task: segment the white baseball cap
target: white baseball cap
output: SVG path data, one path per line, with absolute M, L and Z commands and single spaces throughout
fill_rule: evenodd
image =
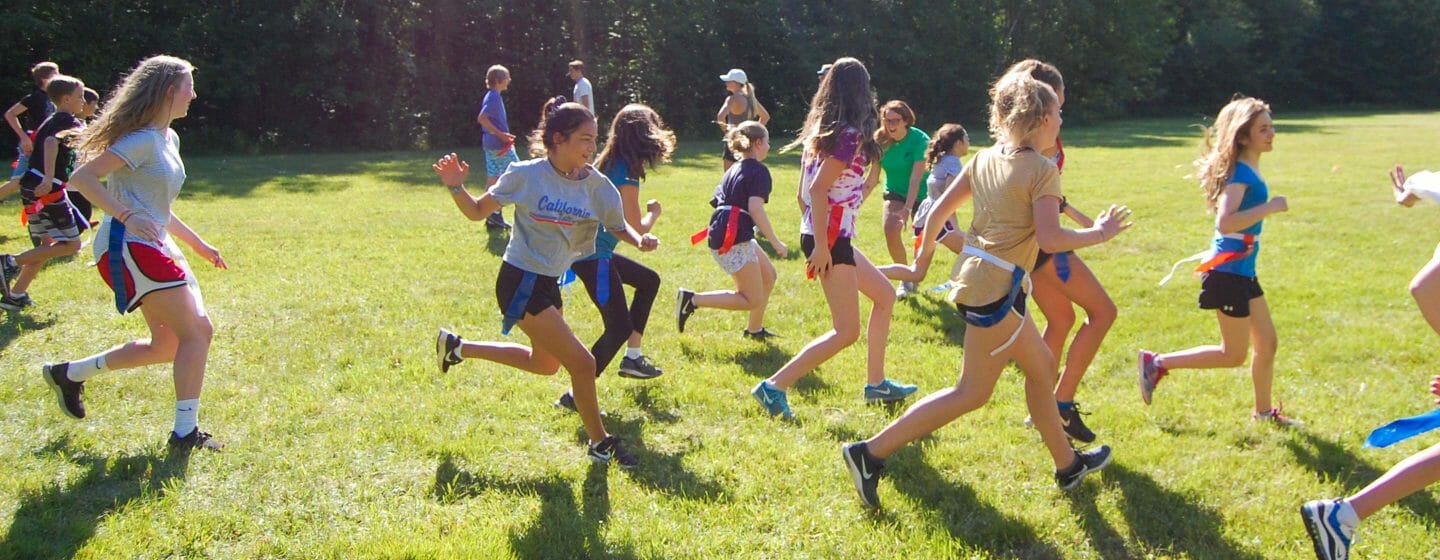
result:
M 748 78 L 745 72 L 738 68 L 731 68 L 729 72 L 718 77 L 723 81 L 734 81 L 743 84 L 748 83 Z

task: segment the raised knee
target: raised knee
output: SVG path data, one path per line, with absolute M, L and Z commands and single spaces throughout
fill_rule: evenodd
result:
M 836 329 L 836 339 L 844 346 L 848 346 L 858 342 L 860 335 L 860 330 L 858 325 L 854 325 Z
M 1242 346 L 1238 348 L 1223 348 L 1221 355 L 1221 367 L 1238 367 L 1244 364 L 1248 348 Z

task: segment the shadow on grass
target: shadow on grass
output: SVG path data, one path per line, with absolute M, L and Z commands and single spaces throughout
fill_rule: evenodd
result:
M 521 558 L 588 558 L 592 557 L 639 558 L 629 546 L 616 546 L 606 542 L 600 531 L 610 516 L 611 508 L 608 492 L 608 465 L 591 464 L 578 503 L 569 482 L 557 476 L 515 480 L 474 474 L 458 469 L 452 456 L 446 455 L 437 467 L 432 495 L 441 502 L 451 503 L 494 491 L 539 498 L 541 510 L 533 522 L 522 529 L 510 532 L 511 549 Z
M 1368 485 L 1388 470 L 1378 468 L 1354 454 L 1338 443 L 1301 431 L 1305 443 L 1292 439 L 1284 443 L 1300 464 L 1320 477 L 1335 480 L 1348 491 L 1355 491 Z M 1416 492 L 1397 503 L 1432 525 L 1440 524 L 1440 505 L 1429 500 L 1427 492 Z
M 127 509 L 138 502 L 156 500 L 175 488 L 173 481 L 185 479 L 190 452 L 169 450 L 112 458 L 97 456 L 73 449 L 68 437 L 62 437 L 43 448 L 37 454 L 63 458 L 82 471 L 71 483 L 50 485 L 22 496 L 6 538 L 0 545 L 0 558 L 63 559 L 73 558 L 84 543 L 94 536 L 97 525 L 105 516 Z
M 648 390 L 641 390 L 635 402 L 646 410 L 646 416 L 639 418 L 625 418 L 613 413 L 604 420 L 606 430 L 611 434 L 621 437 L 625 449 L 635 456 L 640 465 L 623 471 L 631 481 L 650 490 L 689 500 L 729 502 L 729 493 L 720 483 L 690 471 L 684 466 L 684 458 L 696 448 L 702 447 L 704 443 L 697 440 L 688 441 L 685 449 L 668 453 L 651 449 L 647 446 L 644 436 L 645 428 L 653 422 L 672 423 L 678 420 L 678 416 L 668 411 L 657 411 L 645 408 L 647 402 L 653 404 L 653 398 L 649 396 Z M 583 446 L 589 441 L 581 426 L 576 431 L 576 441 Z
M 947 478 L 924 460 L 925 445 L 910 445 L 889 458 L 886 469 L 895 488 L 931 510 L 934 520 L 944 527 L 955 540 L 1001 557 L 1038 558 L 1064 558 L 1061 551 L 1048 543 L 1044 543 L 1034 529 L 1018 519 L 1009 516 L 980 499 L 968 485 Z
M 1103 484 L 1119 490 L 1123 497 L 1119 504 L 1139 551 L 1127 550 L 1122 539 L 1114 529 L 1108 526 L 1094 506 L 1094 492 L 1083 490 L 1071 496 L 1071 507 L 1078 515 L 1094 546 L 1100 550 L 1103 558 L 1124 558 L 1174 555 L 1201 558 L 1260 560 L 1261 555 L 1245 549 L 1226 539 L 1223 531 L 1224 519 L 1218 512 L 1196 503 L 1196 498 L 1164 488 L 1148 475 L 1130 469 L 1118 463 L 1113 463 L 1097 476 Z
M 504 231 L 493 231 L 483 227 L 483 222 L 478 222 L 484 230 L 483 234 L 486 235 L 486 251 L 493 256 L 502 257 L 510 240 L 510 236 Z
M 910 297 L 900 302 L 905 306 L 911 309 L 913 313 L 904 314 L 902 320 L 915 324 L 927 327 L 941 336 L 945 341 L 958 347 L 963 348 L 967 325 L 954 305 L 943 298 L 935 298 L 923 294 L 917 297 Z
M 767 341 L 763 342 L 750 342 L 742 339 L 737 335 L 732 347 L 739 350 L 729 357 L 735 363 L 748 375 L 760 379 L 767 379 L 791 359 L 793 355 Z M 717 357 L 712 354 L 713 345 L 695 346 L 686 341 L 681 341 L 681 352 L 689 361 L 701 361 L 712 360 Z M 829 385 L 817 374 L 815 370 L 798 380 L 793 388 L 802 392 L 808 392 L 828 389 Z
M 9 312 L 4 315 L 4 321 L 0 323 L 0 352 L 5 349 L 24 333 L 48 328 L 54 324 L 55 320 L 49 317 L 38 320 L 25 310 L 17 312 Z

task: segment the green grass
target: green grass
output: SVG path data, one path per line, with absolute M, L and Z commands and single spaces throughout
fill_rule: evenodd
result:
M 1068 200 L 1093 214 L 1111 202 L 1131 205 L 1137 226 L 1106 246 L 1083 251 L 1122 311 L 1079 394 L 1102 441 L 1115 447 L 1115 464 L 1068 495 L 1054 489 L 1048 454 L 1027 428 L 1019 374 L 1003 375 L 990 405 L 895 455 L 880 490 L 887 507 L 877 514 L 862 509 L 839 460 L 838 443 L 873 434 L 903 411 L 862 404 L 864 343 L 847 350 L 803 381 L 791 395 L 798 422 L 771 421 L 747 391 L 830 325 L 822 296 L 795 258 L 777 262 L 781 274 L 767 324 L 784 335 L 773 347 L 740 339 L 741 314 L 702 310 L 679 336 L 668 317 L 675 287 L 722 289 L 731 282 L 687 236 L 703 225 L 719 170 L 712 139 L 693 140 L 643 188 L 666 205 L 657 233 L 666 245 L 640 258 L 665 278 L 645 347 L 667 375 L 644 383 L 605 374 L 599 390 L 610 430 L 632 441 L 643 464 L 631 472 L 594 466 L 584 459 L 578 419 L 550 407 L 568 379 L 533 376 L 479 361 L 467 362 L 442 379 L 435 370 L 431 338 L 439 325 L 479 339 L 501 339 L 492 285 L 502 246 L 460 215 L 428 170 L 436 152 L 192 159 L 178 213 L 224 252 L 232 270 L 197 269 L 216 328 L 201 418 L 230 448 L 181 460 L 165 454 L 173 394 L 165 366 L 109 373 L 88 384 L 89 419 L 63 418 L 38 374 L 42 361 L 80 357 L 144 334 L 139 316 L 116 317 L 101 279 L 80 258 L 48 268 L 31 290 L 39 305 L 0 325 L 0 557 L 569 558 L 769 557 L 1304 558 L 1310 549 L 1295 511 L 1302 500 L 1352 493 L 1402 458 L 1436 441 L 1433 435 L 1380 451 L 1360 448 L 1364 433 L 1387 420 L 1429 409 L 1422 385 L 1434 371 L 1437 336 L 1424 325 L 1405 287 L 1432 252 L 1440 217 L 1432 206 L 1405 211 L 1391 202 L 1383 173 L 1394 162 L 1433 168 L 1440 113 L 1281 117 L 1276 149 L 1262 164 L 1273 193 L 1289 196 L 1291 212 L 1268 220 L 1261 272 L 1280 335 L 1276 394 L 1306 427 L 1289 432 L 1251 424 L 1248 369 L 1184 372 L 1167 379 L 1150 408 L 1140 404 L 1133 376 L 1136 347 L 1171 350 L 1219 340 L 1213 315 L 1194 308 L 1199 283 L 1187 277 L 1156 288 L 1170 262 L 1205 247 L 1211 227 L 1196 186 L 1183 178 L 1197 149 L 1191 120 L 1148 120 L 1066 131 Z M 898 304 L 889 338 L 889 373 L 928 392 L 954 383 L 961 358 L 959 319 L 937 297 L 928 296 Z M 1433 558 L 1440 545 L 1440 495 L 1431 488 L 1365 522 L 1357 554 L 1364 558 Z M 796 157 L 772 158 L 777 193 L 769 211 L 783 235 L 796 239 Z M 583 340 L 599 336 L 599 316 L 582 296 L 569 299 L 568 316 Z M 859 246 L 877 260 L 884 254 L 878 206 L 866 206 Z M 0 233 L 0 251 L 17 251 L 29 245 L 13 222 Z

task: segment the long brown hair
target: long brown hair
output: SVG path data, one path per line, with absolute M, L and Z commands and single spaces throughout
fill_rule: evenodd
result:
M 875 94 L 871 86 L 868 70 L 859 60 L 849 57 L 843 57 L 836 60 L 821 81 L 811 102 L 809 111 L 796 140 L 781 149 L 786 152 L 800 146 L 807 152 L 819 154 L 829 154 L 833 152 L 841 132 L 847 128 L 854 128 L 860 133 L 860 151 L 871 161 L 880 157 L 880 149 L 873 138 L 879 119 L 875 104 Z
M 1241 139 L 1248 137 L 1258 115 L 1272 113 L 1269 105 L 1257 98 L 1239 95 L 1219 111 L 1213 127 L 1204 128 L 1202 155 L 1194 161 L 1195 173 L 1191 177 L 1200 181 L 1205 197 L 1207 211 L 1216 211 L 1219 198 L 1234 172 L 1242 148 Z
M 607 171 L 619 160 L 624 161 L 629 171 L 630 178 L 641 180 L 646 178 L 646 165 L 653 169 L 659 162 L 669 162 L 676 145 L 675 134 L 665 126 L 660 116 L 651 107 L 632 102 L 615 115 L 607 134 L 607 142 L 597 159 L 596 167 L 603 172 Z
M 187 60 L 165 55 L 158 55 L 143 60 L 123 78 L 116 91 L 104 105 L 94 123 L 87 127 L 78 137 L 77 149 L 86 158 L 98 157 L 123 136 L 145 127 L 159 119 L 168 108 L 171 88 L 196 69 Z

